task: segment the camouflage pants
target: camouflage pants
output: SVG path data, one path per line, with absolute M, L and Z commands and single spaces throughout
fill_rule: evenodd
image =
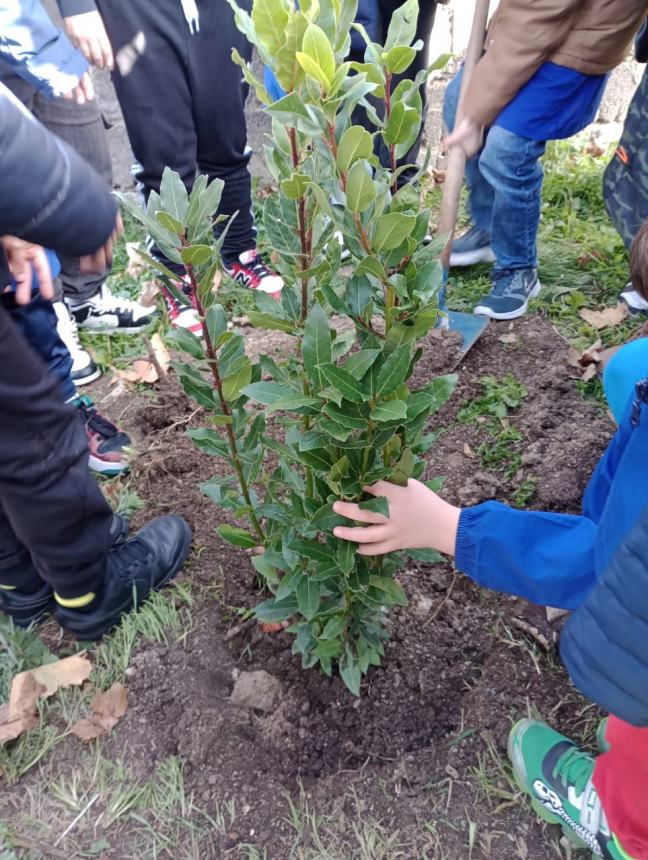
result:
M 640 226 L 648 216 L 648 66 L 629 107 L 620 142 L 613 158 L 605 170 L 603 182 L 603 189 L 605 204 L 609 215 L 625 244 L 629 247 Z

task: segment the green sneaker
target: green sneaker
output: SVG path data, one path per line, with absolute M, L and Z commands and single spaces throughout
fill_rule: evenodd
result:
M 596 738 L 598 748 L 601 753 L 606 753 L 611 749 L 611 745 L 606 738 L 606 734 L 608 725 L 609 718 L 607 717 L 600 721 L 597 731 Z
M 600 800 L 592 782 L 594 759 L 582 751 L 576 744 L 539 721 L 525 719 L 514 725 L 509 738 L 508 751 L 517 783 L 524 792 L 530 795 L 532 808 L 541 819 L 549 823 L 562 825 L 564 834 L 577 846 L 590 849 L 593 857 L 601 857 L 607 860 L 630 860 L 610 831 Z

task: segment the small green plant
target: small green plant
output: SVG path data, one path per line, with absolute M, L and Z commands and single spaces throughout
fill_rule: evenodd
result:
M 398 159 L 409 149 L 422 124 L 419 88 L 428 71 L 392 89 L 392 77 L 407 70 L 421 44 L 412 44 L 418 11 L 416 0 L 409 0 L 394 14 L 384 47 L 368 41 L 363 64 L 345 62 L 357 1 L 323 0 L 296 5 L 290 0 L 254 0 L 251 15 L 234 5 L 237 23 L 275 73 L 287 94 L 275 104 L 235 51 L 233 57 L 273 117 L 273 134 L 265 153 L 280 190 L 266 199 L 262 222 L 285 282 L 280 303 L 259 291 L 248 320 L 256 327 L 282 332 L 294 338 L 294 348 L 286 359 L 264 355 L 254 364 L 246 354 L 243 336 L 231 330 L 212 287 L 223 239 L 211 240 L 222 184 L 199 176 L 189 196 L 178 176 L 166 170 L 159 195 L 151 194 L 146 212 L 134 210 L 167 257 L 185 267 L 188 290 L 202 320 L 203 341 L 185 331 L 174 334 L 175 344 L 192 358 L 175 366 L 185 390 L 210 412 L 208 426 L 188 431 L 198 448 L 228 461 L 230 473 L 216 476 L 202 487 L 207 496 L 249 527 L 221 524 L 218 530 L 223 539 L 243 548 L 263 547 L 252 563 L 273 596 L 255 608 L 258 620 L 288 621 L 305 668 L 317 665 L 329 675 L 336 664 L 346 685 L 358 695 L 363 672 L 380 663 L 386 632 L 386 607 L 407 603 L 395 574 L 405 556 L 357 557 L 354 546 L 330 534 L 339 520 L 331 509 L 335 498 L 357 501 L 366 509 L 388 514 L 386 498 L 365 498 L 363 487 L 383 478 L 401 484 L 425 471 L 421 455 L 434 443 L 434 434 L 426 434 L 428 417 L 448 400 L 457 378 L 440 376 L 415 389 L 409 384 L 422 351 L 418 343 L 438 321 L 436 298 L 443 272 L 437 257 L 444 241 L 424 245 L 429 219 L 413 184 L 398 185 Z M 168 269 L 150 260 L 181 303 L 190 301 Z M 374 133 L 352 123 L 352 114 L 360 105 L 375 127 Z M 388 145 L 389 165 L 381 165 L 373 150 L 377 137 Z M 348 269 L 341 269 L 341 239 L 351 256 Z M 383 103 L 380 112 L 366 99 L 370 95 Z

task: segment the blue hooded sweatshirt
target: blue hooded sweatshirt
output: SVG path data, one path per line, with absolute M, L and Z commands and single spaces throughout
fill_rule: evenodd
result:
M 582 516 L 519 510 L 491 501 L 463 510 L 460 517 L 456 545 L 455 566 L 482 586 L 520 596 L 538 604 L 573 609 L 581 605 L 607 567 L 622 541 L 648 505 L 648 378 L 636 384 L 618 429 L 593 474 L 583 497 Z

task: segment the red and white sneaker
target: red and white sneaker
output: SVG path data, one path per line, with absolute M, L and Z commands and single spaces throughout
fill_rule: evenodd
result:
M 224 267 L 227 274 L 236 282 L 251 289 L 260 290 L 277 299 L 284 285 L 283 280 L 280 275 L 269 267 L 258 254 L 257 249 L 253 248 L 240 254 L 237 261 L 224 261 Z
M 189 305 L 182 305 L 176 298 L 171 291 L 167 289 L 164 285 L 161 285 L 161 291 L 164 297 L 169 317 L 170 323 L 172 328 L 178 329 L 182 328 L 188 330 L 198 337 L 202 337 L 202 327 L 198 313 L 193 304 Z M 184 291 L 183 284 L 179 282 L 176 286 Z M 190 299 L 189 294 L 186 298 Z

